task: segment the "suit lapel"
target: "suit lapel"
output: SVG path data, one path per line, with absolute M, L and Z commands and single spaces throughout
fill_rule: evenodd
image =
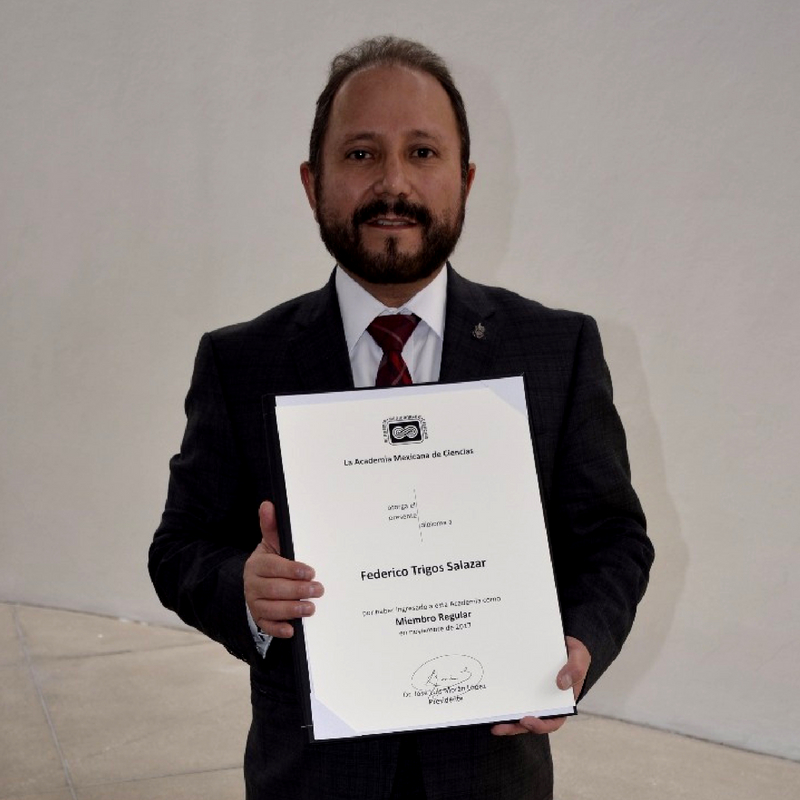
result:
M 309 296 L 304 315 L 299 318 L 300 332 L 288 343 L 289 353 L 297 368 L 304 388 L 309 391 L 331 391 L 352 389 L 354 384 L 334 282 L 332 277 L 324 288 Z
M 440 381 L 472 380 L 485 377 L 491 373 L 491 365 L 499 342 L 500 324 L 495 314 L 494 305 L 480 286 L 461 277 L 448 265 L 447 301 Z

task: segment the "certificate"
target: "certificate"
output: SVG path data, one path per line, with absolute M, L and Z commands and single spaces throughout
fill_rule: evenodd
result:
M 574 713 L 573 690 L 558 690 L 554 679 L 567 658 L 535 463 L 523 378 L 518 376 L 492 380 L 274 397 L 268 404 L 268 424 L 282 469 L 282 484 L 276 494 L 283 553 L 312 565 L 326 592 L 316 603 L 316 614 L 296 626 L 303 695 L 311 737 L 317 740 Z

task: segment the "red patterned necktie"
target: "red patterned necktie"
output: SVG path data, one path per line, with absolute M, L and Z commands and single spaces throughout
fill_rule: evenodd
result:
M 412 314 L 379 315 L 366 329 L 384 352 L 377 374 L 375 385 L 380 387 L 404 385 L 409 385 L 413 383 L 407 365 L 402 357 L 402 351 L 405 344 L 419 322 L 419 317 Z

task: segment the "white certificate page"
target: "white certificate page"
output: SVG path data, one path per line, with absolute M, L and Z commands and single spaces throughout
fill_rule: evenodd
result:
M 328 739 L 574 712 L 572 690 L 559 691 L 554 680 L 567 657 L 542 509 L 522 377 L 471 382 L 278 397 L 275 410 L 295 559 L 311 564 L 325 589 L 314 616 L 302 621 L 308 671 L 313 739 Z

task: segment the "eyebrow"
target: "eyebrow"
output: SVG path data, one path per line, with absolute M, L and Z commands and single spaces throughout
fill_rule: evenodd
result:
M 357 133 L 351 134 L 341 141 L 341 145 L 346 146 L 364 140 L 373 140 L 378 138 L 378 136 L 375 132 L 369 131 L 363 131 Z
M 371 131 L 361 131 L 356 133 L 348 135 L 345 139 L 342 140 L 341 145 L 346 147 L 361 141 L 373 141 L 381 138 L 377 132 Z M 419 138 L 426 139 L 437 142 L 441 142 L 441 137 L 432 132 L 421 129 L 414 129 L 407 134 L 411 138 Z

